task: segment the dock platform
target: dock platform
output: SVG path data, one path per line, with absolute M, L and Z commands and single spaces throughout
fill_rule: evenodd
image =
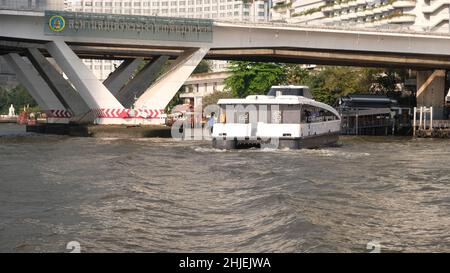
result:
M 450 120 L 437 120 L 433 119 L 433 107 L 421 107 L 417 108 L 414 108 L 413 131 L 413 136 L 421 138 L 450 138 Z

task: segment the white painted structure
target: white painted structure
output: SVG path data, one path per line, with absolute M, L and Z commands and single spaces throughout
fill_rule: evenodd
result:
M 183 88 L 183 93 L 180 94 L 180 98 L 184 99 L 184 103 L 193 105 L 195 109 L 201 102 L 202 98 L 215 92 L 219 92 L 224 91 L 225 86 L 223 81 L 232 74 L 229 72 L 212 72 L 210 73 L 206 73 L 192 74 L 185 82 Z
M 448 33 L 450 32 L 449 22 L 450 16 L 449 10 L 450 6 L 450 0 L 351 0 L 347 1 L 325 0 L 274 0 L 271 10 L 273 20 L 283 20 L 292 23 L 299 24 L 333 25 L 375 27 L 382 28 L 402 28 L 420 31 L 426 31 Z
M 12 103 L 11 106 L 10 106 L 8 115 L 9 117 L 13 117 L 17 115 L 15 113 L 15 109 Z

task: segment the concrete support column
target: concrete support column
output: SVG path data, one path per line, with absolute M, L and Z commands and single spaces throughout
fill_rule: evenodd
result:
M 142 62 L 144 58 L 138 58 L 134 59 L 127 59 L 122 62 L 121 65 L 114 70 L 103 83 L 113 95 L 116 95 L 119 91 L 127 82 Z
M 143 67 L 133 79 L 116 94 L 116 98 L 121 102 L 123 106 L 127 108 L 131 108 L 135 102 L 135 98 L 139 97 L 148 89 L 158 76 L 163 66 L 169 58 L 168 56 L 159 56 L 151 61 Z
M 446 96 L 446 101 L 447 105 L 450 105 L 450 87 Z
M 55 95 L 36 69 L 30 64 L 26 62 L 21 56 L 16 53 L 11 53 L 3 56 L 5 60 L 13 70 L 21 84 L 25 87 L 41 108 L 49 117 L 49 122 L 59 122 L 64 123 L 68 122 L 67 118 L 71 115 Z
M 38 49 L 34 48 L 27 49 L 29 59 L 44 80 L 53 92 L 59 99 L 65 107 L 71 111 L 74 116 L 72 117 L 72 121 L 79 122 L 88 122 L 91 120 L 81 120 L 87 117 L 85 116 L 90 110 L 88 106 L 81 97 L 78 93 L 64 78 L 62 74 L 58 72 L 54 66 L 46 59 Z
M 443 109 L 445 102 L 446 91 L 445 88 L 445 70 L 435 70 L 433 71 L 417 71 L 417 91 L 416 95 L 418 107 L 424 106 L 425 107 L 433 107 L 434 111 L 434 119 L 443 119 Z
M 198 49 L 188 50 L 181 54 L 169 68 L 168 71 L 155 81 L 138 99 L 135 104 L 136 108 L 160 109 L 164 109 L 194 70 L 209 50 L 209 48 L 196 48 Z
M 100 109 L 123 109 L 123 107 L 110 91 L 102 84 L 82 61 L 71 49 L 64 41 L 54 41 L 46 44 L 47 49 L 50 54 L 56 61 L 59 66 L 64 72 L 91 110 Z

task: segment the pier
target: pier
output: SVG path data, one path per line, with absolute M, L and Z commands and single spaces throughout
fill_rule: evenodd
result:
M 414 107 L 413 124 L 413 136 L 423 138 L 429 137 L 444 138 L 450 138 L 450 120 L 440 120 L 442 119 L 434 120 L 433 117 L 433 107 Z

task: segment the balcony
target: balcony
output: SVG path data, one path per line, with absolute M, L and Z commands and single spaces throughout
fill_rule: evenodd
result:
M 365 12 L 363 11 L 358 11 L 357 13 L 356 11 L 356 16 L 359 17 L 364 17 L 365 16 Z
M 402 14 L 404 15 L 400 15 L 396 17 L 394 17 L 389 19 L 389 23 L 397 24 L 410 23 L 414 23 L 416 18 L 416 16 L 411 14 Z
M 349 6 L 348 2 L 344 3 L 341 3 L 340 6 L 342 9 L 345 9 L 349 7 Z
M 353 12 L 348 14 L 347 13 L 348 19 L 353 20 L 351 19 L 355 19 L 359 16 L 356 15 L 358 14 Z
M 325 12 L 332 12 L 334 10 L 334 6 L 324 6 L 326 7 L 322 8 L 322 11 Z
M 449 14 L 447 13 L 442 13 L 432 17 L 430 20 L 429 24 L 429 28 L 432 29 L 436 28 L 440 23 L 444 22 L 448 22 L 449 20 Z
M 423 13 L 428 13 L 426 14 L 432 13 L 439 9 L 440 8 L 444 5 L 448 5 L 450 4 L 450 0 L 443 0 L 439 1 L 436 1 L 431 4 L 432 5 L 427 6 L 423 6 Z
M 373 9 L 373 13 L 376 14 L 382 14 L 384 12 L 382 7 L 377 7 Z
M 373 10 L 367 10 L 363 11 L 364 16 L 373 16 L 374 14 Z
M 388 12 L 394 9 L 392 6 L 393 5 L 385 5 L 381 7 L 380 8 L 380 9 L 383 13 Z
M 350 1 L 347 3 L 350 8 L 353 8 L 358 6 L 358 5 L 357 1 Z
M 414 0 L 401 0 L 399 1 L 394 1 L 392 4 L 393 7 L 396 8 L 414 8 L 416 5 L 416 1 Z
M 343 20 L 349 20 L 350 18 L 350 14 L 344 14 L 340 16 L 340 19 Z

